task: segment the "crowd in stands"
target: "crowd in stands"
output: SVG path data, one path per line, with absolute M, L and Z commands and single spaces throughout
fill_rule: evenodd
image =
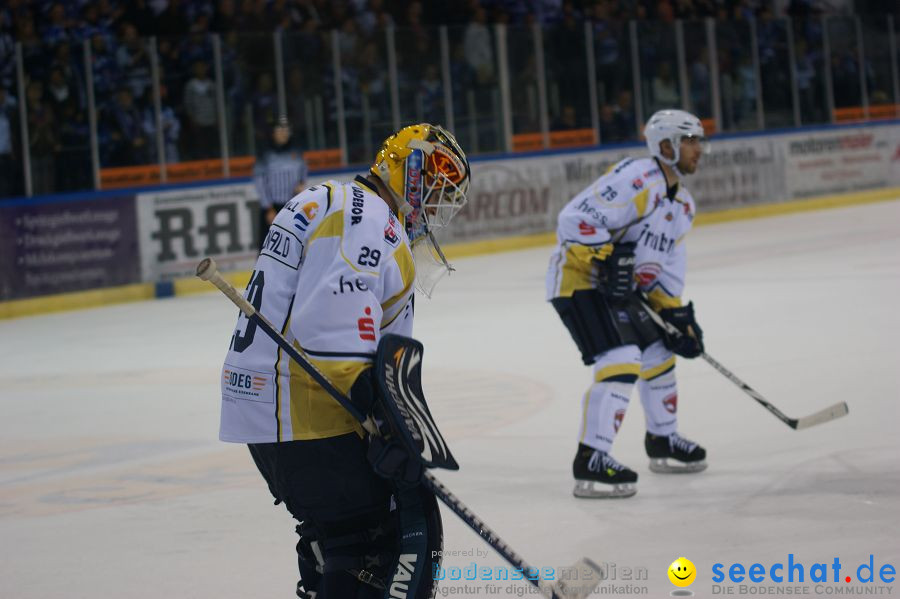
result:
M 28 150 L 35 194 L 93 187 L 88 105 L 90 80 L 96 108 L 99 161 L 102 168 L 156 163 L 160 137 L 167 163 L 220 156 L 219 127 L 212 34 L 221 34 L 228 144 L 231 156 L 262 152 L 279 111 L 276 83 L 271 67 L 274 62 L 271 32 L 285 33 L 287 109 L 301 143 L 326 147 L 335 143 L 303 128 L 319 119 L 334 119 L 329 31 L 339 30 L 347 130 L 356 131 L 391 111 L 383 45 L 385 28 L 397 27 L 403 101 L 415 96 L 415 106 L 402 107 L 405 113 L 443 122 L 443 98 L 436 24 L 453 27 L 451 64 L 455 109 L 495 114 L 496 65 L 491 24 L 504 23 L 515 26 L 539 23 L 545 32 L 546 67 L 555 81 L 552 128 L 576 128 L 590 125 L 583 63 L 568 58 L 584 56 L 583 22 L 589 18 L 595 28 L 601 138 L 606 141 L 628 140 L 636 136 L 633 89 L 630 78 L 627 22 L 634 19 L 663 31 L 673 20 L 711 17 L 736 24 L 775 17 L 774 0 L 68 0 L 5 0 L 0 7 L 0 197 L 22 195 L 19 102 L 27 107 Z M 719 68 L 734 98 L 725 117 L 735 124 L 749 117 L 757 91 L 745 40 L 720 51 Z M 811 90 L 821 88 L 820 28 L 803 29 L 796 44 L 801 100 L 817 111 Z M 658 68 L 647 74 L 649 102 L 655 107 L 679 103 L 675 56 L 653 62 L 654 43 L 642 49 Z M 693 105 L 708 113 L 710 71 L 704 46 L 689 56 Z M 836 93 L 852 93 L 859 74 L 850 48 L 848 61 L 833 55 Z M 533 81 L 535 69 L 527 48 L 518 52 L 510 38 L 513 87 Z M 766 25 L 760 31 L 762 67 L 783 60 L 774 24 L 770 42 Z M 374 124 L 361 137 L 352 132 L 351 161 L 365 157 L 381 133 Z M 819 0 L 789 0 L 785 14 L 801 18 L 819 15 Z M 489 121 L 469 143 L 488 151 L 497 148 Z M 25 82 L 24 97 L 18 97 L 15 43 L 21 43 Z M 517 131 L 537 126 L 518 107 L 515 115 Z M 159 107 L 153 101 L 154 57 L 159 75 Z M 768 78 L 772 95 L 787 89 L 779 78 Z M 90 46 L 90 70 L 85 69 L 85 41 Z M 310 97 L 326 98 L 320 107 L 309 102 Z M 155 56 L 146 41 L 156 38 Z M 520 35 L 520 43 L 531 44 L 531 39 Z

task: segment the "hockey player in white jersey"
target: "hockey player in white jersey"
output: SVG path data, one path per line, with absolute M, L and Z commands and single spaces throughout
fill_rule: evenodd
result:
M 292 198 L 274 218 L 246 291 L 246 298 L 296 346 L 302 349 L 320 371 L 365 414 L 370 412 L 377 390 L 370 370 L 380 337 L 390 332 L 411 337 L 415 286 L 433 287 L 433 279 L 416 277 L 423 258 L 436 259 L 431 268 L 448 269 L 431 232 L 447 224 L 465 203 L 470 171 L 465 155 L 451 134 L 438 126 L 419 124 L 404 128 L 386 140 L 369 173 L 348 183 L 329 181 L 308 188 Z M 433 582 L 430 572 L 413 576 L 398 563 L 402 516 L 409 507 L 397 499 L 395 482 L 377 476 L 367 456 L 367 437 L 358 422 L 250 320 L 240 316 L 223 367 L 220 439 L 246 444 L 277 502 L 283 502 L 298 522 L 299 596 L 321 599 L 365 599 L 387 597 L 398 575 L 409 599 L 430 596 Z M 430 548 L 439 547 L 441 532 L 440 517 L 433 495 L 423 487 L 415 506 Z
M 644 131 L 651 156 L 647 158 L 629 158 L 618 163 L 569 202 L 558 215 L 558 244 L 551 258 L 546 281 L 547 295 L 578 346 L 585 364 L 593 367 L 594 381 L 584 397 L 579 442 L 572 469 L 576 482 L 574 494 L 580 497 L 623 497 L 635 494 L 638 474 L 615 460 L 609 453 L 629 404 L 632 389 L 637 382 L 646 420 L 645 447 L 653 472 L 696 472 L 706 468 L 705 449 L 679 435 L 677 428 L 677 394 L 674 353 L 691 359 L 703 352 L 702 332 L 695 319 L 692 302 L 684 306 L 681 299 L 686 269 L 685 237 L 692 225 L 696 209 L 692 197 L 680 179 L 695 172 L 706 143 L 702 126 L 698 118 L 681 110 L 661 110 L 650 117 Z M 641 306 L 640 298 L 645 295 L 654 310 L 685 334 L 675 339 L 661 332 Z

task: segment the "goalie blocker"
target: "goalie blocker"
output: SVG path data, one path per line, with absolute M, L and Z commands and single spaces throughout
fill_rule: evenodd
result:
M 379 343 L 374 365 L 374 374 L 378 392 L 372 411 L 380 435 L 371 435 L 368 456 L 373 467 L 379 475 L 409 483 L 420 482 L 425 468 L 440 468 L 455 470 L 459 468 L 436 424 L 427 406 L 421 384 L 423 345 L 414 339 L 397 335 L 390 334 L 382 337 Z

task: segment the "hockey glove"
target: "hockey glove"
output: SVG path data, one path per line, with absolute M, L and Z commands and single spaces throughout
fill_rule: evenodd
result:
M 384 413 L 383 398 L 379 397 L 379 388 L 374 376 L 374 368 L 369 368 L 362 372 L 352 386 L 350 394 L 351 401 L 364 413 L 372 415 L 378 429 L 378 434 L 370 434 L 367 457 L 375 472 L 384 478 L 397 479 L 413 483 L 421 478 L 422 468 L 420 463 L 392 434 Z
M 615 301 L 621 301 L 627 298 L 634 292 L 635 286 L 634 274 L 635 258 L 634 251 L 635 243 L 622 243 L 614 246 L 612 253 L 604 261 L 594 260 L 598 267 L 598 280 L 597 289 L 604 295 Z
M 415 483 L 421 480 L 424 470 L 422 463 L 415 456 L 411 456 L 409 452 L 402 444 L 391 438 L 381 435 L 370 435 L 367 457 L 374 471 L 380 476 L 384 478 L 403 481 L 409 483 Z
M 702 330 L 696 322 L 692 302 L 684 306 L 660 310 L 659 314 L 661 318 L 678 329 L 681 335 L 671 335 L 664 332 L 663 341 L 666 347 L 675 353 L 686 358 L 695 358 L 704 352 L 703 337 Z

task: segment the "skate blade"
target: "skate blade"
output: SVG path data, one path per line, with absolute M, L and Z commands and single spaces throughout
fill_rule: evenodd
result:
M 637 490 L 634 483 L 605 484 L 594 481 L 576 480 L 576 484 L 572 494 L 576 497 L 585 498 L 623 498 L 632 496 L 636 494 Z
M 707 468 L 707 464 L 705 460 L 694 462 L 681 462 L 676 460 L 668 461 L 667 458 L 651 458 L 649 468 L 653 473 L 675 474 L 692 473 L 701 472 Z

